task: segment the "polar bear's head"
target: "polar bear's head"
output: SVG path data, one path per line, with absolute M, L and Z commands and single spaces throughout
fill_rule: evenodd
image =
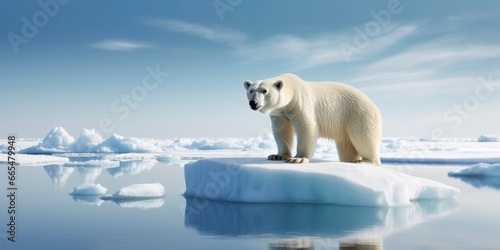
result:
M 259 111 L 265 114 L 270 113 L 288 104 L 282 102 L 283 98 L 281 98 L 283 90 L 284 83 L 281 79 L 273 78 L 265 80 L 260 80 L 255 82 L 247 81 L 244 82 L 244 86 L 247 91 L 247 95 L 249 102 L 250 108 L 255 111 Z

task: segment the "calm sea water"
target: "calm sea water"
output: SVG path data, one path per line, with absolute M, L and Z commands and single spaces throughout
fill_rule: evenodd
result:
M 457 179 L 448 177 L 446 173 L 464 166 L 422 165 L 399 166 L 394 164 L 386 166 L 412 175 L 432 179 L 458 188 L 462 191 L 457 202 L 419 202 L 410 207 L 394 208 L 349 207 L 343 206 L 302 204 L 249 204 L 212 202 L 204 200 L 185 199 L 182 195 L 185 189 L 182 166 L 144 161 L 140 162 L 123 162 L 120 167 L 103 169 L 89 166 L 67 167 L 56 165 L 19 167 L 17 175 L 16 226 L 16 243 L 8 242 L 7 225 L 9 223 L 5 164 L 0 172 L 4 194 L 0 201 L 0 249 L 207 249 L 356 249 L 349 246 L 366 247 L 362 249 L 500 249 L 500 179 Z M 123 202 L 102 201 L 95 197 L 73 197 L 68 194 L 72 188 L 85 182 L 94 180 L 108 189 L 108 193 L 112 193 L 125 186 L 141 183 L 162 183 L 167 191 L 163 199 Z

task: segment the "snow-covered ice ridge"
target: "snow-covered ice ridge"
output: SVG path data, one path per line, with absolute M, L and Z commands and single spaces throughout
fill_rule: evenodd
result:
M 460 192 L 459 190 L 441 183 L 426 179 L 410 176 L 390 169 L 363 164 L 359 164 L 332 162 L 320 162 L 304 164 L 288 164 L 281 162 L 271 162 L 266 159 L 258 158 L 223 158 L 219 159 L 205 159 L 192 163 L 186 164 L 184 168 L 186 187 L 185 196 L 233 202 L 312 203 L 321 203 L 358 206 L 391 206 L 408 205 L 417 200 L 442 199 L 455 199 Z
M 457 171 L 449 172 L 448 175 L 454 177 L 500 177 L 500 163 L 496 164 L 493 164 L 479 163 L 463 169 Z
M 61 127 L 55 127 L 42 139 L 26 139 L 20 138 L 16 141 L 17 157 L 16 161 L 22 165 L 64 164 L 68 159 L 60 156 L 64 154 L 96 154 L 100 155 L 111 154 L 136 154 L 137 159 L 147 157 L 157 158 L 158 161 L 169 163 L 180 162 L 180 157 L 187 159 L 223 157 L 264 157 L 276 151 L 276 144 L 271 133 L 267 133 L 257 137 L 243 138 L 189 138 L 167 139 L 145 139 L 121 136 L 115 134 L 104 140 L 94 129 L 82 129 L 81 135 L 76 139 L 70 135 Z M 432 163 L 475 164 L 480 162 L 489 163 L 500 163 L 500 138 L 492 135 L 481 135 L 478 139 L 429 138 L 383 138 L 381 152 L 381 159 L 383 163 Z M 338 161 L 336 146 L 333 140 L 319 139 L 312 161 L 320 160 Z M 6 139 L 0 139 L 0 152 L 7 152 L 7 143 Z M 54 154 L 58 154 L 59 158 L 44 156 L 35 157 L 26 154 Z M 4 163 L 7 158 L 0 154 L 0 163 Z M 173 154 L 177 159 L 171 158 Z

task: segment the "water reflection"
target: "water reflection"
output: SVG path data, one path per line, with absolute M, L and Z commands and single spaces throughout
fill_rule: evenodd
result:
M 89 166 L 82 166 L 80 167 L 76 167 L 82 178 L 82 182 L 85 183 L 94 183 L 99 175 L 102 173 L 102 169 L 101 167 Z
M 185 226 L 196 229 L 200 234 L 227 236 L 261 236 L 265 235 L 282 236 L 315 236 L 345 238 L 350 235 L 356 235 L 356 238 L 381 238 L 391 233 L 395 230 L 406 228 L 436 216 L 441 216 L 457 209 L 459 205 L 454 201 L 437 201 L 415 202 L 411 206 L 399 207 L 357 207 L 311 204 L 261 204 L 220 202 L 188 198 L 185 211 Z
M 75 202 L 86 205 L 95 205 L 100 206 L 104 201 L 100 199 L 100 196 L 96 196 L 80 195 L 73 195 L 72 197 Z
M 153 168 L 157 162 L 155 159 L 148 159 L 150 160 L 138 161 L 124 161 L 120 162 L 120 166 L 115 168 L 108 168 L 107 170 L 114 178 L 118 177 L 122 175 L 131 174 L 137 174 L 146 170 L 149 170 Z
M 499 190 L 500 190 L 500 177 L 496 177 L 478 176 L 451 176 L 451 177 L 460 179 L 461 181 L 473 186 L 473 187 L 478 188 L 482 188 L 486 187 L 493 188 Z
M 73 173 L 74 169 L 72 168 L 65 167 L 62 165 L 47 165 L 43 167 L 51 179 L 53 184 L 56 188 L 63 188 L 66 183 L 70 175 Z
M 107 199 L 105 200 L 110 200 L 112 201 L 121 207 L 128 208 L 132 208 L 149 209 L 162 207 L 164 204 L 164 198 L 157 198 L 153 199 Z

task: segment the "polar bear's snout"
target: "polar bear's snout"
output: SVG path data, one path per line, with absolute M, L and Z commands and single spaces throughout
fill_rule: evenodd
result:
M 257 110 L 261 108 L 261 107 L 256 100 L 250 100 L 249 103 L 251 109 L 256 111 Z

